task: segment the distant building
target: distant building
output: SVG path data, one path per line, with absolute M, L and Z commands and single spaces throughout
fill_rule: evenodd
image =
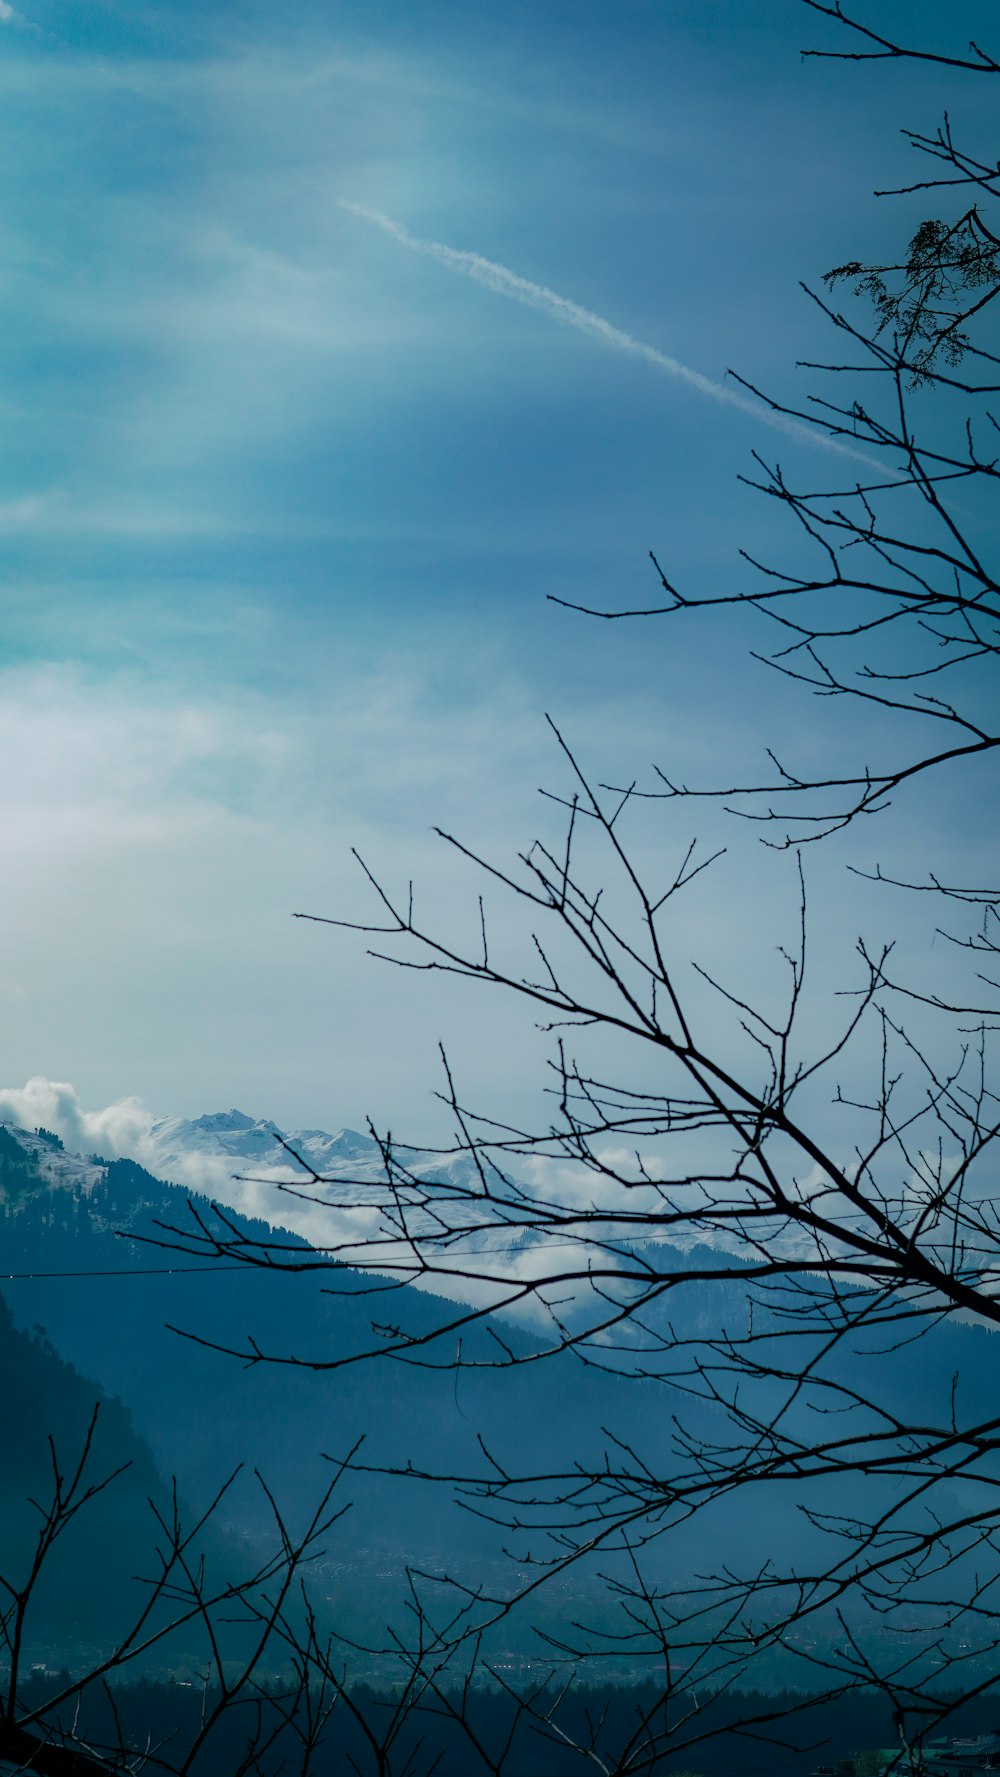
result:
M 1000 1772 L 1000 1733 L 993 1732 L 974 1738 L 960 1738 L 929 1742 L 924 1751 L 924 1760 L 927 1777 L 977 1777 L 984 1772 Z
M 976 1737 L 943 1738 L 925 1743 L 919 1762 L 910 1763 L 899 1747 L 871 1750 L 836 1764 L 821 1764 L 809 1773 L 809 1777 L 844 1777 L 853 1764 L 856 1777 L 869 1777 L 869 1773 L 879 1772 L 888 1777 L 910 1777 L 912 1772 L 920 1771 L 921 1777 L 982 1777 L 982 1773 L 993 1773 L 1000 1777 L 1000 1730 Z

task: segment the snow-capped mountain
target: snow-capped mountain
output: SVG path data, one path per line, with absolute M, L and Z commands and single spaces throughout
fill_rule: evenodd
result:
M 27 1130 L 0 1123 L 0 1200 L 8 1202 L 21 1196 L 25 1190 L 33 1193 L 52 1187 L 65 1188 L 88 1196 L 104 1177 L 104 1163 L 97 1156 L 87 1157 L 65 1151 L 59 1138 L 45 1129 Z
M 194 1117 L 134 1117 L 116 1129 L 99 1132 L 104 1153 L 85 1156 L 68 1151 L 54 1132 L 0 1124 L 0 1143 L 17 1135 L 10 1183 L 0 1170 L 0 1199 L 16 1197 L 29 1149 L 33 1192 L 44 1186 L 90 1194 L 110 1161 L 134 1161 L 154 1178 L 290 1232 L 355 1264 L 369 1264 L 376 1247 L 380 1263 L 403 1256 L 388 1247 L 399 1233 L 399 1195 L 387 1182 L 382 1153 L 373 1137 L 347 1127 L 334 1133 L 314 1128 L 282 1130 L 275 1122 L 234 1108 Z M 476 1167 L 466 1154 L 441 1155 L 403 1148 L 395 1157 L 408 1170 L 403 1185 L 408 1233 L 440 1236 L 444 1227 L 462 1228 L 461 1247 L 466 1254 L 488 1254 L 502 1273 L 539 1238 L 520 1225 L 516 1205 L 503 1209 L 497 1201 L 484 1200 Z M 65 1136 L 80 1141 L 81 1130 L 66 1127 Z
M 323 1176 L 370 1177 L 373 1181 L 383 1176 L 378 1145 L 368 1136 L 347 1128 L 333 1134 L 317 1129 L 282 1130 L 270 1119 L 254 1119 L 236 1108 L 189 1119 L 170 1117 L 154 1120 L 144 1141 L 142 1154 L 131 1155 L 160 1176 L 171 1178 L 192 1155 L 230 1162 L 234 1172 L 251 1170 L 263 1176 L 287 1178 L 296 1176 L 295 1155 L 301 1156 L 307 1166 Z
M 320 1242 L 330 1237 L 329 1212 L 374 1210 L 394 1204 L 380 1148 L 371 1136 L 347 1127 L 332 1134 L 319 1129 L 282 1129 L 270 1119 L 254 1119 L 235 1108 L 191 1119 L 165 1118 L 154 1121 L 134 1157 L 158 1177 L 195 1187 L 230 1204 Z M 422 1192 L 435 1200 L 435 1226 L 462 1224 L 464 1252 L 490 1252 L 506 1258 L 538 1242 L 532 1231 L 519 1228 L 517 1216 L 483 1200 L 476 1165 L 465 1155 L 440 1155 L 402 1148 L 396 1156 Z M 416 1232 L 420 1217 L 411 1200 L 409 1227 Z M 363 1258 L 359 1248 L 349 1255 L 356 1262 Z

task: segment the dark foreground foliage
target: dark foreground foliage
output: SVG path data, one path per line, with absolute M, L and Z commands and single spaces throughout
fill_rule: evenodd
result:
M 622 1769 L 606 1749 L 626 1743 L 633 1724 L 656 1708 L 658 1686 L 650 1683 L 601 1689 L 575 1685 L 562 1695 L 554 1684 L 537 1693 L 535 1720 L 520 1711 L 500 1683 L 466 1695 L 446 1690 L 400 1712 L 398 1693 L 359 1685 L 333 1704 L 317 1744 L 314 1718 L 302 1705 L 290 1711 L 287 1694 L 276 1685 L 265 1698 L 227 1712 L 218 1735 L 189 1768 L 193 1777 L 251 1771 L 265 1777 L 307 1769 L 311 1777 L 421 1777 L 489 1777 L 503 1748 L 506 1770 L 523 1777 L 581 1777 L 586 1770 L 614 1774 Z M 683 1751 L 632 1763 L 629 1770 L 661 1777 L 799 1777 L 828 1766 L 840 1777 L 859 1777 L 876 1766 L 872 1754 L 900 1754 L 898 1734 L 884 1696 L 873 1690 L 837 1700 L 814 1701 L 798 1693 L 734 1692 L 694 1712 Z M 126 1743 L 145 1752 L 144 1768 L 154 1772 L 196 1738 L 200 1721 L 219 1701 L 213 1689 L 197 1682 L 138 1682 L 88 1697 L 85 1714 L 76 1719 L 76 1735 L 96 1748 Z M 952 1735 L 988 1733 L 1000 1720 L 1000 1696 L 988 1693 L 971 1703 L 940 1699 Z M 52 1682 L 39 1676 L 24 1687 L 27 1703 L 32 1691 Z M 259 1748 L 247 1763 L 250 1744 Z

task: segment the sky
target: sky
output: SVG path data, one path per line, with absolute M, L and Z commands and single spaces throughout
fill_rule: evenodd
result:
M 937 70 L 802 61 L 800 49 L 836 40 L 797 0 L 330 0 L 25 3 L 0 6 L 0 492 L 2 921 L 0 1079 L 14 1089 L 36 1074 L 67 1082 L 94 1109 L 126 1100 L 185 1117 L 232 1105 L 292 1127 L 384 1126 L 430 1138 L 442 1040 L 474 1101 L 518 1117 L 536 1097 L 545 1046 L 521 1008 L 371 962 L 359 936 L 293 920 L 295 911 L 362 920 L 372 905 L 351 849 L 452 931 L 474 931 L 479 880 L 433 836 L 440 826 L 505 862 L 553 818 L 538 788 L 566 788 L 546 712 L 597 775 L 648 773 L 654 761 L 694 781 L 776 744 L 819 745 L 813 708 L 782 699 L 748 661 L 745 625 L 600 625 L 558 607 L 549 596 L 605 606 L 656 602 L 651 549 L 680 583 L 702 593 L 744 582 L 739 550 L 780 555 L 774 511 L 739 482 L 755 451 L 830 478 L 848 465 L 739 405 L 729 368 L 787 399 L 806 389 L 795 361 L 827 350 L 821 318 L 798 284 L 905 235 L 906 206 L 888 221 L 871 188 L 914 176 L 901 127 L 933 127 L 953 91 Z M 790 892 L 785 866 L 749 847 L 691 915 L 692 949 L 709 934 L 745 979 L 767 969 Z M 989 37 L 990 5 L 874 0 L 865 17 L 942 49 Z M 815 888 L 830 971 L 853 920 L 824 865 Z M 636 835 L 651 860 L 715 830 L 687 810 Z M 905 854 L 912 837 L 904 807 L 886 843 Z M 944 839 L 959 813 L 944 796 L 931 814 Z M 519 929 L 502 904 L 490 905 L 500 933 Z

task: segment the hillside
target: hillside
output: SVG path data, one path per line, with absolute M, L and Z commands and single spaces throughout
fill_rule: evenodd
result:
M 638 1463 L 666 1479 L 685 1463 L 676 1428 L 708 1438 L 727 1434 L 721 1410 L 662 1379 L 635 1377 L 629 1353 L 606 1351 L 602 1368 L 565 1354 L 537 1362 L 544 1346 L 530 1330 L 488 1320 L 416 1349 L 414 1360 L 356 1358 L 401 1325 L 418 1341 L 456 1320 L 456 1303 L 336 1265 L 296 1274 L 212 1263 L 155 1245 L 167 1226 L 213 1225 L 213 1204 L 155 1178 L 133 1162 L 65 1155 L 49 1135 L 0 1127 L 0 1227 L 5 1291 L 21 1328 L 40 1326 L 55 1348 L 125 1403 L 161 1474 L 174 1474 L 194 1506 L 204 1505 L 237 1463 L 244 1472 L 226 1501 L 221 1523 L 231 1536 L 254 1539 L 266 1531 L 271 1511 L 254 1471 L 259 1471 L 293 1525 L 304 1521 L 331 1477 L 330 1457 L 397 1472 L 348 1474 L 340 1488 L 349 1512 L 332 1534 L 313 1584 L 331 1619 L 376 1644 L 401 1596 L 407 1566 L 467 1577 L 489 1590 L 530 1576 L 530 1559 L 551 1556 L 553 1544 L 525 1506 L 520 1532 L 492 1523 L 445 1490 L 414 1478 L 414 1470 L 457 1475 L 558 1473 L 569 1460 L 599 1473 L 607 1453 L 614 1467 Z M 695 1573 L 752 1562 L 778 1543 L 788 1553 L 809 1548 L 814 1533 L 789 1489 L 758 1488 L 752 1516 L 722 1500 L 651 1545 L 645 1562 L 658 1581 L 680 1589 Z M 994 1366 L 992 1336 L 972 1325 L 934 1326 L 920 1342 L 918 1364 L 910 1347 L 878 1355 L 877 1390 L 905 1412 L 944 1410 L 956 1373 L 969 1397 L 988 1406 Z M 728 1325 L 737 1334 L 747 1323 L 746 1289 L 734 1281 L 686 1286 L 656 1308 L 664 1368 L 684 1366 Z M 531 1616 L 551 1630 L 583 1608 L 611 1608 L 593 1570 L 616 1571 L 621 1559 L 605 1549 L 542 1592 Z M 885 1338 L 836 1351 L 832 1368 L 844 1376 L 860 1361 L 870 1366 Z M 249 1243 L 269 1236 L 269 1229 L 227 1210 L 228 1226 Z M 255 1348 L 296 1362 L 247 1364 L 215 1346 L 244 1351 Z M 852 1502 L 833 1484 L 812 1505 L 848 1513 Z M 526 1625 L 505 1626 L 511 1645 L 537 1646 Z M 287 1252 L 312 1260 L 304 1241 L 282 1234 Z M 521 1361 L 514 1374 L 495 1363 L 504 1352 Z M 53 1422 L 64 1424 L 58 1401 L 52 1401 Z M 461 1337 L 463 1368 L 452 1368 Z M 660 1521 L 671 1519 L 666 1493 Z
M 172 1492 L 157 1469 L 149 1446 L 136 1432 L 126 1407 L 58 1355 L 39 1328 L 33 1335 L 16 1329 L 8 1305 L 0 1298 L 0 1394 L 3 1400 L 3 1456 L 0 1462 L 0 1574 L 5 1612 L 27 1588 L 35 1555 L 59 1490 L 66 1508 L 73 1508 L 90 1488 L 95 1491 L 63 1525 L 32 1589 L 25 1621 L 24 1660 L 42 1664 L 83 1664 L 105 1657 L 144 1609 L 164 1538 L 156 1513 L 169 1518 Z M 213 1555 L 221 1554 L 220 1540 L 209 1536 L 207 1545 Z M 6 1663 L 7 1643 L 0 1644 L 0 1663 Z M 175 1642 L 171 1658 L 180 1658 L 183 1648 Z M 94 1424 L 85 1466 L 79 1469 Z

